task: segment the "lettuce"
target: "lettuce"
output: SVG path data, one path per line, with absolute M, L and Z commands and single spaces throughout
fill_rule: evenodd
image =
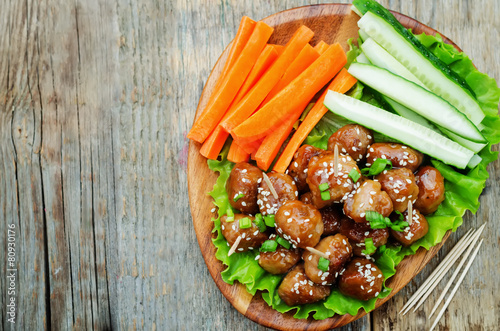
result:
M 448 229 L 454 231 L 462 224 L 462 217 L 467 210 L 475 213 L 479 207 L 479 197 L 489 176 L 486 170 L 488 164 L 497 159 L 497 152 L 491 152 L 491 146 L 500 142 L 500 119 L 498 115 L 498 106 L 500 91 L 494 80 L 476 69 L 469 58 L 443 42 L 441 37 L 422 34 L 416 37 L 432 52 L 468 83 L 475 93 L 479 103 L 486 115 L 482 123 L 485 127 L 482 132 L 490 143 L 479 154 L 483 161 L 473 169 L 468 171 L 459 171 L 436 160 L 431 160 L 432 165 L 438 169 L 445 179 L 445 199 L 436 212 L 427 218 L 429 225 L 429 233 L 410 247 L 383 246 L 379 248 L 376 257 L 376 263 L 383 273 L 385 281 L 395 274 L 397 266 L 405 256 L 412 255 L 421 247 L 427 249 L 441 242 Z M 213 219 L 216 237 L 212 240 L 217 249 L 216 257 L 227 267 L 221 274 L 222 279 L 231 285 L 236 280 L 245 285 L 249 293 L 255 294 L 257 290 L 262 291 L 262 296 L 266 303 L 281 313 L 296 309 L 295 318 L 308 318 L 311 313 L 314 319 L 323 319 L 331 317 L 335 314 L 348 314 L 355 315 L 361 307 L 368 312 L 375 308 L 375 299 L 364 302 L 341 294 L 336 288 L 326 300 L 311 304 L 290 307 L 283 303 L 276 292 L 283 275 L 270 275 L 263 270 L 255 259 L 258 253 L 254 251 L 227 256 L 229 247 L 221 232 L 220 225 L 220 218 L 230 207 L 225 185 L 233 164 L 226 160 L 227 148 L 222 152 L 222 161 L 208 160 L 208 167 L 220 174 L 210 194 L 219 210 L 217 219 Z M 318 124 L 304 142 L 325 149 L 327 145 L 328 137 L 339 128 L 350 122 L 344 119 L 329 112 Z M 381 106 L 364 86 L 359 83 L 348 93 L 354 97 Z M 391 293 L 384 283 L 384 288 L 377 298 L 383 298 Z M 376 135 L 375 141 L 386 141 L 384 136 Z

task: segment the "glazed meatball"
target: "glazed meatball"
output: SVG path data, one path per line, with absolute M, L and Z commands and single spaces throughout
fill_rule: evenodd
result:
M 258 249 L 262 244 L 262 243 L 268 239 L 268 235 L 264 232 L 261 233 L 258 228 L 253 221 L 255 219 L 254 217 L 242 214 L 234 214 L 234 221 L 230 222 L 227 222 L 227 215 L 221 217 L 221 225 L 222 233 L 225 238 L 231 247 L 240 236 L 241 240 L 235 252 L 244 252 L 249 250 Z M 252 220 L 251 227 L 245 229 L 241 229 L 239 220 L 246 217 Z
M 338 285 L 340 292 L 345 295 L 353 297 L 357 299 L 365 301 L 377 297 L 382 290 L 383 280 L 383 275 L 381 271 L 374 263 L 367 259 L 358 257 L 351 260 L 339 280 Z
M 444 185 L 444 179 L 440 172 L 437 169 L 430 166 L 425 166 L 418 171 L 415 177 L 419 190 L 418 198 L 413 205 L 425 215 L 435 212 L 444 199 L 445 198 L 444 194 L 445 190 Z
M 307 278 L 305 273 L 303 264 L 298 264 L 284 277 L 278 289 L 278 296 L 289 306 L 311 303 L 319 301 L 329 296 L 331 291 L 330 287 L 316 284 Z
M 344 126 L 331 135 L 328 141 L 328 150 L 334 151 L 335 145 L 337 145 L 340 153 L 349 154 L 357 162 L 361 161 L 365 156 L 369 147 L 373 142 L 373 133 L 369 129 L 357 124 L 349 124 Z
M 392 201 L 394 210 L 401 212 L 406 211 L 408 204 L 408 200 L 411 200 L 413 204 L 417 198 L 419 193 L 419 189 L 417 185 L 412 171 L 406 168 L 386 170 L 375 177 L 380 183 L 384 191 L 388 194 Z
M 230 203 L 233 208 L 237 209 L 243 213 L 250 214 L 254 214 L 258 212 L 259 208 L 257 204 L 257 196 L 259 183 L 262 179 L 262 171 L 256 167 L 246 162 L 242 162 L 236 164 L 231 171 L 226 187 L 228 194 Z
M 397 231 L 391 229 L 390 232 L 393 237 L 404 246 L 409 246 L 427 234 L 429 226 L 427 221 L 425 217 L 420 213 L 418 209 L 413 208 L 412 215 L 413 215 L 411 224 L 405 228 L 403 232 Z M 408 223 L 408 210 L 403 213 L 404 218 Z
M 295 154 L 293 160 L 288 168 L 288 174 L 293 178 L 296 183 L 299 192 L 307 192 L 309 189 L 306 181 L 308 169 L 308 165 L 311 158 L 324 152 L 324 150 L 315 147 L 310 145 L 302 145 Z
M 326 254 L 330 262 L 328 271 L 324 272 L 318 268 L 319 256 L 308 251 L 304 251 L 302 257 L 304 261 L 305 274 L 315 283 L 323 285 L 330 285 L 334 283 L 339 273 L 344 265 L 352 256 L 352 248 L 347 238 L 341 234 L 337 234 L 333 236 L 329 236 L 321 240 L 315 248 L 316 249 Z
M 312 196 L 313 195 L 309 192 L 305 192 L 307 193 L 302 194 L 300 198 L 300 201 L 306 204 L 310 204 L 313 205 Z
M 423 154 L 407 146 L 401 144 L 393 143 L 375 143 L 370 146 L 369 151 L 367 155 L 366 165 L 369 166 L 378 158 L 389 159 L 392 163 L 393 168 L 407 168 L 414 172 L 419 167 L 423 160 Z
M 347 237 L 353 248 L 353 254 L 357 256 L 366 256 L 363 252 L 365 249 L 365 238 L 372 238 L 373 243 L 375 247 L 379 247 L 386 244 L 388 240 L 389 236 L 389 232 L 387 228 L 381 229 L 372 229 L 368 223 L 357 223 L 347 217 L 343 217 L 341 221 L 340 233 Z
M 291 242 L 294 246 L 302 248 L 310 247 L 314 247 L 319 241 L 324 229 L 321 214 L 314 206 L 305 204 L 297 200 L 295 201 L 287 201 L 278 211 L 275 218 L 276 231 L 285 239 Z
M 339 232 L 340 228 L 340 223 L 342 215 L 341 207 L 336 205 L 331 205 L 333 206 L 326 207 L 320 210 L 324 226 L 323 236 L 327 236 L 335 234 Z
M 263 215 L 274 215 L 282 205 L 287 201 L 298 199 L 298 192 L 294 180 L 289 175 L 275 172 L 269 172 L 267 175 L 275 190 L 278 196 L 277 200 L 270 190 L 268 185 L 264 179 L 259 184 L 257 199 L 257 203 L 262 214 Z
M 366 222 L 366 211 L 375 211 L 384 216 L 385 217 L 389 216 L 393 210 L 393 204 L 388 194 L 381 190 L 381 183 L 371 180 L 365 180 L 356 191 L 353 195 L 348 197 L 344 205 L 344 214 L 357 222 Z
M 359 172 L 358 168 L 355 161 L 350 156 L 341 154 L 339 155 L 338 162 L 339 167 L 337 177 L 334 173 L 334 153 L 328 153 L 320 156 L 316 156 L 312 158 L 309 164 L 307 182 L 311 192 L 314 205 L 318 208 L 322 208 L 331 205 L 336 202 L 340 202 L 344 201 L 354 188 L 354 183 L 348 175 L 351 170 L 354 169 Z M 322 192 L 318 186 L 325 183 L 328 183 L 328 189 L 324 192 L 328 192 L 329 198 L 320 196 Z
M 299 249 L 293 248 L 287 249 L 280 245 L 279 245 L 275 252 L 260 252 L 258 261 L 260 266 L 265 270 L 272 274 L 282 274 L 288 272 L 293 266 L 299 262 L 301 254 Z

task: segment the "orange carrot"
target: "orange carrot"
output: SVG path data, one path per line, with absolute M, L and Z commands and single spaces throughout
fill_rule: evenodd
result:
M 250 155 L 247 153 L 242 149 L 233 141 L 231 144 L 227 157 L 228 160 L 235 163 L 242 162 L 248 162 Z
M 268 44 L 274 46 L 276 50 L 278 53 L 278 55 L 281 55 L 283 53 L 284 47 L 285 46 L 274 44 Z
M 277 58 L 278 54 L 276 45 L 266 45 L 266 46 L 257 60 L 235 98 L 230 108 L 237 103 L 262 75 L 272 62 Z M 200 153 L 207 158 L 215 160 L 218 156 L 224 145 L 226 140 L 229 135 L 219 124 L 205 140 L 200 150 Z M 227 117 L 229 112 L 224 115 L 223 119 Z
M 251 116 L 274 86 L 280 79 L 286 70 L 313 36 L 313 32 L 305 26 L 301 26 L 294 34 L 283 50 L 283 52 L 261 78 L 245 96 L 234 108 L 230 110 L 231 115 L 219 124 L 228 132 L 237 126 Z
M 200 154 L 209 159 L 216 160 L 226 141 L 229 135 L 221 126 L 217 126 L 207 138 L 204 142 L 200 149 Z
M 215 92 L 219 89 L 222 82 L 227 73 L 241 53 L 242 50 L 248 41 L 255 27 L 256 22 L 246 16 L 243 16 L 239 27 L 236 35 L 233 41 L 228 55 L 226 61 L 210 96 L 208 104 L 212 101 L 215 95 Z M 206 107 L 202 112 L 202 114 L 206 111 Z
M 267 96 L 263 102 L 264 105 L 270 100 L 280 91 L 286 86 L 301 73 L 321 55 L 309 44 L 306 44 L 299 54 L 291 64 L 289 68 L 285 72 L 283 76 Z
M 257 22 L 255 28 L 240 55 L 228 72 L 224 78 L 218 90 L 216 90 L 212 100 L 208 104 L 207 108 L 197 120 L 188 135 L 189 139 L 202 143 L 214 129 L 217 125 L 233 100 L 266 44 L 274 29 L 262 22 Z
M 307 103 L 326 83 L 332 79 L 335 75 L 346 63 L 346 54 L 340 45 L 337 43 L 328 47 L 328 50 L 324 53 L 312 64 L 257 112 L 231 131 L 232 138 L 241 145 L 247 142 L 254 141 L 264 137 L 269 134 L 288 117 L 299 111 L 303 110 L 300 106 Z
M 247 78 L 238 92 L 236 96 L 233 101 L 233 104 L 237 104 L 245 95 L 255 84 L 261 77 L 264 73 L 276 59 L 278 57 L 278 53 L 276 45 L 268 45 L 264 49 L 250 72 Z
M 325 42 L 322 40 L 315 46 L 314 47 L 315 50 L 319 52 L 318 53 L 322 54 L 323 53 L 328 49 L 329 45 Z
M 246 16 L 243 16 L 240 23 L 237 33 L 232 43 L 231 48 L 224 66 L 221 73 L 218 83 L 223 81 L 221 78 L 225 76 L 238 58 L 249 39 L 256 25 L 255 21 Z
M 310 111 L 290 140 L 278 160 L 273 169 L 278 172 L 284 173 L 288 167 L 296 151 L 300 146 L 315 126 L 325 114 L 328 110 L 323 104 L 324 99 L 328 90 L 332 90 L 341 93 L 345 93 L 354 86 L 357 81 L 354 77 L 349 74 L 347 70 L 343 68 L 331 83 Z
M 258 150 L 255 154 L 255 159 L 259 168 L 267 172 L 267 170 L 275 158 L 284 142 L 289 135 L 292 130 L 294 123 L 296 122 L 307 105 L 310 100 L 306 100 L 308 101 L 298 106 L 300 110 L 295 112 L 290 116 L 285 118 L 284 122 L 279 126 L 271 133 L 264 139 Z

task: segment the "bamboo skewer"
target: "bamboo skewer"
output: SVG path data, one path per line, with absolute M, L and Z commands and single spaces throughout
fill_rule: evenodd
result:
M 462 282 L 477 254 L 483 242 L 483 238 L 481 240 L 477 246 L 467 264 L 460 277 L 452 291 L 450 295 L 446 301 L 433 324 L 430 329 L 430 331 L 432 331 L 439 321 L 447 308 L 452 299 Z
M 329 259 L 328 255 L 327 255 L 324 253 L 312 247 L 306 247 L 306 249 L 310 252 L 314 254 L 322 257 L 326 259 Z
M 448 271 L 463 253 L 467 247 L 473 247 L 477 241 L 482 231 L 482 228 L 475 231 L 472 235 L 467 244 L 463 246 L 463 250 L 457 251 L 447 265 L 445 269 L 442 270 L 439 276 L 429 287 L 426 292 L 419 301 L 416 305 L 413 311 L 415 312 L 423 303 L 432 292 L 434 289 L 444 277 Z
M 446 285 L 440 296 L 437 300 L 428 318 L 432 317 L 432 316 L 443 299 L 459 272 L 465 262 L 470 254 L 476 243 L 479 237 L 478 235 L 473 241 L 464 255 L 458 266 Z M 485 225 L 484 225 L 477 231 L 479 235 L 480 234 L 481 234 L 483 230 Z
M 473 230 L 469 230 L 459 241 L 445 258 L 438 266 L 434 271 L 427 279 L 419 288 L 414 294 L 400 311 L 399 313 L 404 315 L 409 311 L 420 297 L 423 292 L 425 292 L 429 284 L 434 281 L 434 280 L 438 275 L 443 267 L 448 264 L 448 261 L 452 258 L 452 254 L 458 251 L 464 243 L 468 241 L 472 234 L 471 234 Z

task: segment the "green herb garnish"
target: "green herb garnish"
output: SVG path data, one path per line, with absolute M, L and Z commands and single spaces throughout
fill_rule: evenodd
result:
M 370 225 L 372 229 L 382 229 L 388 227 L 396 231 L 402 232 L 408 225 L 408 223 L 404 221 L 403 215 L 396 211 L 399 216 L 398 220 L 392 222 L 388 217 L 384 217 L 376 211 L 367 211 L 365 216 Z
M 381 173 L 385 170 L 389 170 L 392 169 L 392 163 L 390 160 L 379 158 L 377 158 L 369 168 L 362 168 L 361 173 L 365 176 L 373 176 L 377 175 Z
M 260 252 L 272 252 L 276 251 L 278 244 L 275 240 L 266 240 L 262 245 L 260 249 Z
M 254 224 L 258 227 L 260 232 L 265 232 L 267 229 L 266 225 L 263 219 L 263 216 L 259 213 L 255 215 Z
M 278 236 L 276 240 L 276 242 L 282 246 L 287 249 L 290 249 L 291 245 L 291 243 L 284 239 Z
M 329 270 L 329 266 L 330 262 L 329 260 L 323 257 L 320 257 L 319 260 L 318 265 L 318 269 L 323 270 L 321 271 L 327 272 Z
M 362 252 L 362 254 L 366 255 L 370 255 L 374 253 L 377 249 L 374 244 L 372 238 L 365 238 L 364 242 L 365 244 L 365 248 Z
M 349 173 L 350 174 L 348 174 L 351 179 L 356 183 L 359 179 L 361 177 L 360 173 L 353 168 Z
M 252 222 L 250 218 L 246 217 L 245 218 L 241 218 L 239 221 L 239 228 L 242 229 L 246 229 L 251 227 L 252 226 Z

